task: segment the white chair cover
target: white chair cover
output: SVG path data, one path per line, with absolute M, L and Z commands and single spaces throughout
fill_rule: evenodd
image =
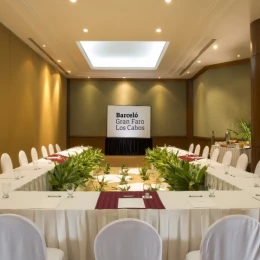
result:
M 224 155 L 222 160 L 222 164 L 226 165 L 230 165 L 231 164 L 232 156 L 232 152 L 230 151 L 226 151 Z
M 260 161 L 258 161 L 258 162 L 255 169 L 254 174 L 258 174 L 256 175 L 260 176 Z
M 20 151 L 19 152 L 18 157 L 20 166 L 23 166 L 28 164 L 28 159 L 26 153 L 22 150 Z
M 247 154 L 241 154 L 238 159 L 237 161 L 236 168 L 240 169 L 245 171 L 247 168 L 248 162 L 248 158 Z
M 200 144 L 197 144 L 195 148 L 194 154 L 199 155 L 200 155 L 200 147 L 201 149 Z
M 216 148 L 211 155 L 211 158 L 209 158 L 213 161 L 217 161 L 218 160 L 219 152 L 219 148 Z
M 192 143 L 191 143 L 188 150 L 189 153 L 193 153 L 194 148 L 194 144 Z
M 54 153 L 54 148 L 52 144 L 49 144 L 49 152 L 50 154 L 54 154 L 55 152 Z
M 187 260 L 255 260 L 260 260 L 260 223 L 256 220 L 250 217 L 242 215 L 234 215 L 225 217 L 218 221 L 213 224 L 208 230 L 200 245 L 200 251 L 189 252 L 186 257 Z
M 209 152 L 209 146 L 205 146 L 203 150 L 202 157 L 204 158 L 208 158 Z
M 43 158 L 44 157 L 48 157 L 48 152 L 45 146 L 42 146 L 41 148 Z
M 31 151 L 31 155 L 32 161 L 36 161 L 40 158 L 38 158 L 38 153 L 36 149 L 37 148 L 32 147 Z
M 54 148 L 52 144 L 50 144 L 48 145 L 49 151 L 50 156 L 51 155 L 55 153 L 54 150 Z
M 98 234 L 95 239 L 94 246 L 95 259 L 98 260 L 110 259 L 117 260 L 162 260 L 162 241 L 158 233 L 152 226 L 147 223 L 137 219 L 122 219 L 113 222 L 104 227 Z
M 14 170 L 13 169 L 13 166 L 11 158 L 9 155 L 10 154 L 4 153 L 3 153 L 1 157 L 1 164 L 2 172 L 4 173 L 10 171 Z
M 7 260 L 44 260 L 62 260 L 64 254 L 62 250 L 52 248 L 48 249 L 42 236 L 40 231 L 36 225 L 30 220 L 24 217 L 18 215 L 10 214 L 2 214 L 0 217 L 0 259 Z
M 61 152 L 61 149 L 59 145 L 57 144 L 55 145 L 56 149 L 57 152 Z

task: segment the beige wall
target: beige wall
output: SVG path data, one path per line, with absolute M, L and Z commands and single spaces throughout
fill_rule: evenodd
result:
M 59 143 L 63 149 L 66 147 L 66 121 L 67 91 L 66 87 L 67 81 L 60 73 L 46 62 L 30 48 L 0 23 L 0 94 L 0 116 L 1 120 L 0 135 L 0 154 L 5 152 L 9 153 L 16 167 L 18 164 L 18 154 L 19 150 L 24 150 L 31 162 L 30 149 L 34 146 L 38 151 L 41 156 L 40 149 L 41 145 L 45 145 Z
M 107 110 L 107 105 L 147 105 L 152 107 L 151 126 L 151 136 L 170 136 L 175 135 L 186 136 L 186 85 L 184 81 L 136 81 L 132 80 L 116 81 L 110 81 L 102 80 L 98 81 L 86 80 L 70 80 L 70 136 L 106 136 Z
M 250 121 L 251 117 L 251 93 L 250 70 L 250 62 L 242 64 L 208 70 L 200 76 L 194 81 L 194 136 L 206 137 L 210 137 L 212 131 L 214 129 L 216 137 L 223 137 L 227 128 L 237 129 L 236 119 L 243 118 Z

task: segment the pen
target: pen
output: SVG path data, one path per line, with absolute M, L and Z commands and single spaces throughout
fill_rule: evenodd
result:
M 48 197 L 62 197 L 59 195 L 48 195 Z
M 256 194 L 255 196 L 260 196 L 260 194 Z
M 189 197 L 204 197 L 201 195 L 189 195 Z
M 125 195 L 122 197 L 129 198 L 134 197 L 134 195 Z

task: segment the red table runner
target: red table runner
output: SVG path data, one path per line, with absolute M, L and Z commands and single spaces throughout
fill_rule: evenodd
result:
M 118 209 L 118 199 L 121 198 L 140 198 L 144 195 L 144 191 L 119 191 L 113 192 L 107 191 L 109 192 L 101 192 L 96 205 L 95 209 Z M 146 209 L 165 209 L 165 208 L 160 199 L 156 191 L 150 191 L 150 195 L 153 197 L 149 199 L 144 199 L 144 202 Z
M 63 155 L 58 154 L 54 153 L 56 154 L 52 154 L 47 157 L 45 157 L 45 159 L 50 160 L 54 162 L 60 163 L 60 164 L 64 162 L 64 161 L 68 159 L 68 157 Z
M 189 162 L 194 161 L 197 159 L 201 159 L 204 157 L 199 157 L 201 156 L 195 154 L 191 154 L 189 155 L 188 153 L 187 155 L 179 156 L 180 159 L 185 160 Z

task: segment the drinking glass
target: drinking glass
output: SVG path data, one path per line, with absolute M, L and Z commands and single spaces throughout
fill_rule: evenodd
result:
M 224 174 L 229 174 L 229 165 L 228 164 L 224 164 Z
M 208 184 L 209 197 L 215 197 L 216 185 L 216 183 L 214 182 Z
M 20 178 L 20 171 L 16 169 L 13 170 L 14 176 L 14 178 L 17 180 L 21 179 Z
M 39 169 L 38 166 L 38 161 L 33 161 L 33 168 L 34 170 L 38 170 Z
M 256 174 L 255 173 L 253 179 L 254 183 L 254 187 L 260 187 L 260 176 L 259 176 Z
M 67 185 L 66 183 L 66 189 L 68 194 L 67 198 L 73 198 L 74 197 L 73 194 L 75 187 L 76 186 L 72 183 L 68 183 Z
M 144 198 L 147 198 L 145 199 L 150 198 L 150 194 L 151 186 L 150 184 L 144 183 L 143 186 L 144 194 Z
M 9 198 L 9 193 L 11 189 L 11 183 L 2 183 L 2 193 L 3 193 L 2 197 L 5 198 Z

